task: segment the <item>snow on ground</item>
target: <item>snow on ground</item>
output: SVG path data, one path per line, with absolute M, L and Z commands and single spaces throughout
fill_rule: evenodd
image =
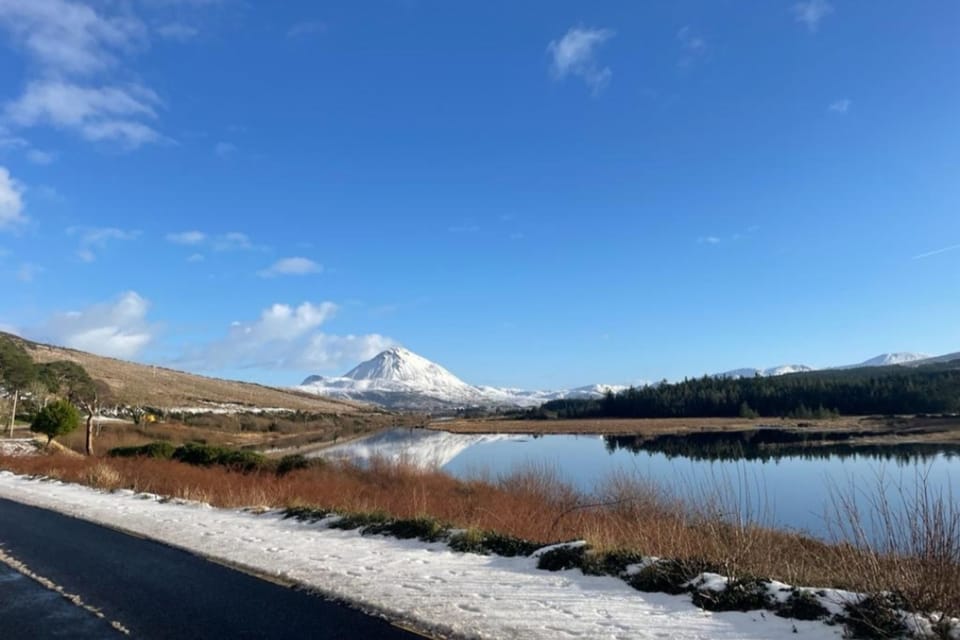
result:
M 284 519 L 276 512 L 259 515 L 240 510 L 215 509 L 198 503 L 163 502 L 157 497 L 124 491 L 108 493 L 55 481 L 31 479 L 0 471 L 0 497 L 120 528 L 223 561 L 316 588 L 320 591 L 427 630 L 471 638 L 561 639 L 566 638 L 615 639 L 668 638 L 672 639 L 767 640 L 804 638 L 811 640 L 842 637 L 842 629 L 815 622 L 781 619 L 768 612 L 712 613 L 694 607 L 687 596 L 639 593 L 617 578 L 584 576 L 577 570 L 552 573 L 535 569 L 535 558 L 507 558 L 454 552 L 444 545 L 372 536 Z
M 308 457 L 321 457 L 348 460 L 355 463 L 364 463 L 376 457 L 395 463 L 401 462 L 426 469 L 443 467 L 466 449 L 476 444 L 505 440 L 525 440 L 526 436 L 498 434 L 480 434 L 476 435 L 460 434 L 422 429 L 391 429 L 363 439 L 329 447 L 308 455 Z
M 19 456 L 32 455 L 37 452 L 37 448 L 36 441 L 31 437 L 26 439 L 0 439 L 0 455 L 13 456 Z

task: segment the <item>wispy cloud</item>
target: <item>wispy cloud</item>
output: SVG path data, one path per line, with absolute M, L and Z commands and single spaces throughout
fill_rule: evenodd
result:
M 792 6 L 792 11 L 797 21 L 805 25 L 810 32 L 816 32 L 819 28 L 820 22 L 826 17 L 834 12 L 833 6 L 825 0 L 809 0 L 796 3 Z
M 27 262 L 20 265 L 16 273 L 16 277 L 18 281 L 25 283 L 33 282 L 37 275 L 43 272 L 43 268 L 32 263 Z
M 233 231 L 221 234 L 212 234 L 198 230 L 185 230 L 187 231 L 174 232 L 166 234 L 165 238 L 169 243 L 195 247 L 207 247 L 217 252 L 261 250 L 265 248 L 254 245 L 249 236 L 243 232 Z
M 23 187 L 13 178 L 5 167 L 0 167 L 0 230 L 8 229 L 26 223 L 27 219 L 24 214 Z
M 720 237 L 716 236 L 708 235 L 710 236 L 701 236 L 696 239 L 699 244 L 704 244 L 715 245 L 719 244 L 723 241 Z
M 610 67 L 600 65 L 596 59 L 596 51 L 601 45 L 614 36 L 615 32 L 608 29 L 575 27 L 568 30 L 563 37 L 548 44 L 547 50 L 551 57 L 551 73 L 556 79 L 561 80 L 569 76 L 580 77 L 595 95 L 602 91 L 610 82 L 612 75 Z
M 838 99 L 828 105 L 828 111 L 832 113 L 845 114 L 847 113 L 852 105 L 852 101 L 849 99 Z
M 179 22 L 172 22 L 160 26 L 156 28 L 156 33 L 165 39 L 183 42 L 196 38 L 199 34 L 199 30 L 195 27 Z
M 31 163 L 38 165 L 48 165 L 54 162 L 57 158 L 57 154 L 33 148 L 28 150 L 26 156 Z
M 291 26 L 287 31 L 287 37 L 293 39 L 304 38 L 324 33 L 327 29 L 326 23 L 319 21 L 302 21 Z
M 953 245 L 930 251 L 916 255 L 911 258 L 914 260 L 918 260 L 927 258 L 944 253 L 951 252 L 951 251 L 960 250 L 960 244 Z
M 268 278 L 286 275 L 306 275 L 320 273 L 324 269 L 321 265 L 312 260 L 302 257 L 290 257 L 279 260 L 268 268 L 259 272 L 259 276 Z
M 226 158 L 236 153 L 238 149 L 233 143 L 220 141 L 214 147 L 214 154 L 221 158 Z
M 680 44 L 683 54 L 678 63 L 682 67 L 687 67 L 691 65 L 699 58 L 705 55 L 707 51 L 707 44 L 704 38 L 696 32 L 692 26 L 687 25 L 678 30 L 676 37 Z
M 186 231 L 166 234 L 167 241 L 177 244 L 186 245 L 195 245 L 202 244 L 207 239 L 207 235 L 203 232 L 195 230 Z
M 55 343 L 105 356 L 124 358 L 135 357 L 154 337 L 156 329 L 147 322 L 149 302 L 134 291 L 130 291 L 109 302 L 95 304 L 81 310 L 57 313 L 39 330 L 40 336 Z
M 83 262 L 92 262 L 96 260 L 97 252 L 104 250 L 109 243 L 134 240 L 142 233 L 138 230 L 125 230 L 113 227 L 94 228 L 88 227 L 72 227 L 67 229 L 68 235 L 79 237 L 79 247 L 76 254 Z
M 20 127 L 50 126 L 73 132 L 90 141 L 117 143 L 129 149 L 166 140 L 149 122 L 156 118 L 160 100 L 152 90 L 140 84 L 120 83 L 112 79 L 122 69 L 124 61 L 148 46 L 148 32 L 143 22 L 131 11 L 112 5 L 99 3 L 95 6 L 70 0 L 3 0 L 0 4 L 0 28 L 8 38 L 31 62 L 32 74 L 20 96 L 6 104 L 3 115 L 7 122 Z
M 256 248 L 249 237 L 244 233 L 233 231 L 214 237 L 212 241 L 212 246 L 215 251 L 236 251 L 253 250 Z

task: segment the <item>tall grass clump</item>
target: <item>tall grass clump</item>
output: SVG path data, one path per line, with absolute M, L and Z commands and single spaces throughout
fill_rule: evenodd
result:
M 948 487 L 937 486 L 931 481 L 929 469 L 916 471 L 913 478 L 893 480 L 881 469 L 870 486 L 863 488 L 851 483 L 847 488 L 831 487 L 832 513 L 828 513 L 828 525 L 836 544 L 830 547 L 830 561 L 840 566 L 845 574 L 858 577 L 857 586 L 871 595 L 865 603 L 853 603 L 849 606 L 850 616 L 866 629 L 879 615 L 871 610 L 886 602 L 888 609 L 896 608 L 905 612 L 934 612 L 942 614 L 934 630 L 947 638 L 949 618 L 960 617 L 960 507 Z M 889 632 L 891 625 L 886 623 L 883 629 L 875 629 L 877 634 Z

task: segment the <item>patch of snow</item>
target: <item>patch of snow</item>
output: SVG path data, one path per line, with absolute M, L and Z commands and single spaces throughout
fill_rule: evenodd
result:
M 0 456 L 24 456 L 35 455 L 38 450 L 36 439 L 0 439 Z
M 618 578 L 585 576 L 576 569 L 553 573 L 536 570 L 536 558 L 509 558 L 453 552 L 446 545 L 359 534 L 281 518 L 277 511 L 259 515 L 242 510 L 213 509 L 190 503 L 177 504 L 118 493 L 112 494 L 56 481 L 40 481 L 0 471 L 0 497 L 116 527 L 225 562 L 288 580 L 436 633 L 472 638 L 555 639 L 560 636 L 575 638 L 650 638 L 740 640 L 841 639 L 842 629 L 814 621 L 789 620 L 753 612 L 712 613 L 695 607 L 688 597 L 637 592 Z
M 534 551 L 531 555 L 531 557 L 538 558 L 547 553 L 560 549 L 568 549 L 581 548 L 587 546 L 587 541 L 582 540 L 560 543 L 559 543 L 542 547 Z

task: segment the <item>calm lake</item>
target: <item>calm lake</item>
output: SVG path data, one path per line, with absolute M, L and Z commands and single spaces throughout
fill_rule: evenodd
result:
M 438 467 L 460 478 L 484 476 L 495 478 L 532 465 L 552 468 L 564 480 L 589 493 L 599 489 L 613 474 L 627 474 L 649 479 L 680 495 L 695 496 L 716 490 L 763 517 L 764 523 L 804 531 L 827 538 L 826 515 L 833 513 L 831 491 L 855 492 L 862 507 L 877 493 L 878 479 L 882 479 L 893 502 L 900 503 L 898 491 L 912 491 L 921 475 L 928 485 L 952 501 L 960 499 L 960 447 L 901 445 L 867 447 L 838 443 L 811 447 L 794 444 L 771 447 L 753 435 L 745 439 L 734 436 L 657 439 L 653 442 L 627 437 L 552 435 L 541 436 L 465 435 L 422 429 L 395 429 L 319 452 L 315 455 L 362 462 L 376 456 L 391 460 L 400 460 L 426 467 Z

